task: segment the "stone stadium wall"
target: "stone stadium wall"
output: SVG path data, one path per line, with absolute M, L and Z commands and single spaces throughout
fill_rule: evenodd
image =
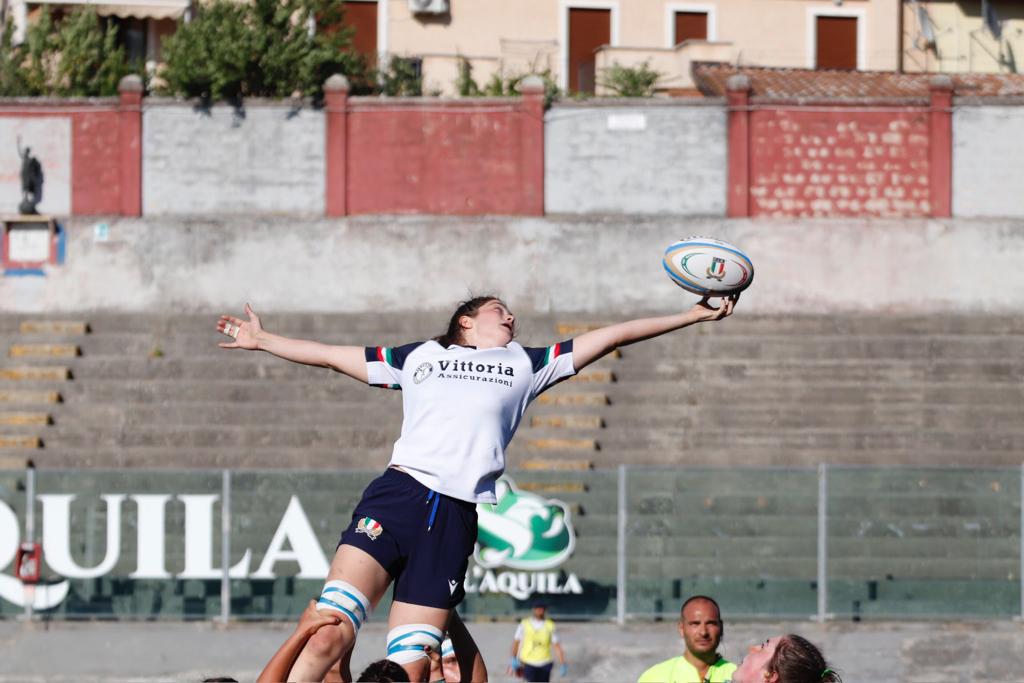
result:
M 724 216 L 726 193 L 726 113 L 720 100 L 675 99 L 616 102 L 559 103 L 549 110 L 545 119 L 545 208 L 548 213 L 674 214 Z
M 187 103 L 149 100 L 143 115 L 143 210 L 146 215 L 199 214 L 302 214 L 323 215 L 325 190 L 325 118 L 322 111 L 291 107 L 284 103 L 247 103 L 243 111 L 225 105 L 201 109 Z
M 1024 194 L 1020 190 L 1020 182 L 1024 169 L 1024 106 L 960 106 L 954 111 L 953 168 L 953 211 L 955 216 L 974 217 L 1024 217 Z
M 539 90 L 518 98 L 349 98 L 343 78 L 328 88 L 325 108 L 287 101 L 248 101 L 240 109 L 142 97 L 140 80 L 126 76 L 118 99 L 0 99 L 0 177 L 0 203 L 13 212 L 20 194 L 20 160 L 14 152 L 18 137 L 40 157 L 47 178 L 41 210 L 58 216 L 273 215 L 342 217 L 355 214 L 526 215 L 556 214 L 892 218 L 1021 217 L 1024 204 L 1014 182 L 1019 170 L 1021 99 L 952 99 L 949 90 L 933 89 L 930 101 L 779 101 L 731 91 L 728 100 L 598 100 L 557 103 L 545 113 Z
M 105 311 L 153 311 L 166 308 L 177 313 L 239 308 L 248 300 L 259 310 L 351 312 L 445 310 L 472 292 L 497 291 L 521 312 L 559 313 L 563 312 L 602 313 L 671 310 L 694 298 L 679 291 L 663 274 L 660 259 L 665 246 L 683 236 L 705 233 L 734 242 L 750 252 L 757 270 L 753 287 L 744 295 L 742 308 L 752 314 L 873 312 L 910 314 L 1017 312 L 1024 306 L 1024 276 L 1017 264 L 1024 255 L 1024 225 L 1013 221 L 928 220 L 906 221 L 788 221 L 658 218 L 465 218 L 409 216 L 303 220 L 287 218 L 125 219 L 110 221 L 107 240 L 99 241 L 92 220 L 69 220 L 66 264 L 46 267 L 47 277 L 0 278 L 0 301 L 5 312 Z

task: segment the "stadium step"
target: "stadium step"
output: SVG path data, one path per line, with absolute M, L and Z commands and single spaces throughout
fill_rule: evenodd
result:
M 538 451 L 592 451 L 599 450 L 599 446 L 596 440 L 581 438 L 577 439 L 561 438 L 526 439 L 526 447 L 531 450 Z
M 48 413 L 0 412 L 0 426 L 45 426 L 54 423 L 51 417 Z
M 538 405 L 577 406 L 603 406 L 609 403 L 608 395 L 602 392 L 576 392 L 572 393 L 546 393 L 539 396 L 536 401 Z
M 17 344 L 10 346 L 8 356 L 14 358 L 73 358 L 81 355 L 81 350 L 77 345 L 71 344 Z
M 43 334 L 61 336 L 84 335 L 89 332 L 89 327 L 88 323 L 81 321 L 32 320 L 20 322 L 19 330 L 21 334 Z
M 598 415 L 535 415 L 531 417 L 530 426 L 536 428 L 577 429 L 600 429 L 604 427 L 603 419 Z
M 594 463 L 590 460 L 555 460 L 531 459 L 518 463 L 518 469 L 526 471 L 584 471 L 593 469 Z
M 580 482 L 527 482 L 516 484 L 519 489 L 541 494 L 548 495 L 582 494 L 586 492 L 587 488 L 585 484 Z
M 614 374 L 609 370 L 597 368 L 585 369 L 572 376 L 568 381 L 576 383 L 607 384 L 614 382 L 615 378 Z
M 40 392 L 26 391 L 12 391 L 0 390 L 0 406 L 14 405 L 23 406 L 54 404 L 61 402 L 61 396 L 60 392 L 54 391 L 44 391 Z
M 559 338 L 571 338 L 587 333 L 615 323 L 612 321 L 606 322 L 560 322 L 555 324 L 555 330 Z
M 9 449 L 37 449 L 42 448 L 42 441 L 38 436 L 30 435 L 8 434 L 0 434 L 0 449 L 8 450 Z
M 69 368 L 64 366 L 22 366 L 18 367 L 0 367 L 0 380 L 24 382 L 33 381 L 65 381 L 71 377 L 71 372 Z

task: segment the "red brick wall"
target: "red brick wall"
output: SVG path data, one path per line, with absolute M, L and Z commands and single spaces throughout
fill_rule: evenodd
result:
M 121 120 L 117 103 L 105 104 L 87 104 L 73 101 L 57 103 L 41 101 L 37 104 L 20 101 L 0 102 L 0 116 L 20 118 L 41 118 L 48 117 L 71 118 L 71 211 L 73 215 L 114 215 L 122 213 L 122 146 Z M 137 184 L 138 180 L 129 179 L 131 184 Z
M 750 216 L 830 216 L 923 217 L 931 214 L 929 171 L 930 140 L 928 111 L 907 109 L 884 111 L 869 111 L 837 108 L 830 110 L 793 108 L 757 109 L 750 114 Z
M 327 215 L 399 213 L 542 215 L 543 211 L 543 105 L 541 92 L 529 93 L 519 100 L 499 100 L 444 102 L 416 101 L 397 102 L 373 98 L 348 98 L 344 92 L 329 93 L 327 196 Z
M 74 115 L 72 119 L 72 212 L 76 215 L 90 215 L 119 214 L 121 207 L 120 156 L 120 130 L 117 110 Z

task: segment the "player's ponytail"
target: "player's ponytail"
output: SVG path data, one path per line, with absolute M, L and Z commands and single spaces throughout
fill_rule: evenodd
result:
M 821 651 L 806 639 L 796 634 L 790 634 L 780 638 L 776 650 L 766 668 L 769 673 L 778 673 L 780 683 L 843 683 L 839 674 L 828 665 Z
M 463 340 L 462 328 L 459 323 L 460 318 L 464 316 L 474 317 L 481 307 L 490 301 L 501 300 L 496 296 L 492 295 L 476 296 L 466 301 L 461 302 L 451 317 L 446 330 L 444 334 L 434 338 L 435 341 L 445 348 L 453 344 L 461 344 Z

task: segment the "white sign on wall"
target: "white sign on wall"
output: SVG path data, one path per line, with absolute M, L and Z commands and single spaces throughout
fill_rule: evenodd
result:
M 620 113 L 618 114 L 609 114 L 607 118 L 607 129 L 611 131 L 642 131 L 646 130 L 646 115 L 642 113 Z
M 44 178 L 42 202 L 37 207 L 39 213 L 61 216 L 71 214 L 71 117 L 0 117 L 0 214 L 15 214 L 22 199 L 20 172 L 22 163 L 17 145 L 30 148 L 32 156 L 41 162 Z
M 9 228 L 7 261 L 17 263 L 44 263 L 50 260 L 51 235 L 48 223 L 38 224 L 14 224 Z

